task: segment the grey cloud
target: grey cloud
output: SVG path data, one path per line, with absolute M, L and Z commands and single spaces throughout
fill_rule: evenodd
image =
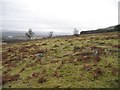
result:
M 72 32 L 74 28 L 78 28 L 79 30 L 88 29 L 93 29 L 93 27 L 100 26 L 96 24 L 98 23 L 87 22 L 87 24 L 85 21 L 85 23 L 79 20 L 74 22 L 75 21 L 69 20 L 59 19 L 60 16 L 57 16 L 57 18 L 51 17 L 53 18 L 49 17 L 46 17 L 50 15 L 40 16 L 40 14 L 34 13 L 29 11 L 27 6 L 23 3 L 21 3 L 25 1 L 19 0 L 1 0 L 0 3 L 0 10 L 3 12 L 0 12 L 0 18 L 1 16 L 0 20 L 4 22 L 0 22 L 0 26 L 1 24 L 4 30 L 6 29 L 11 30 L 26 30 L 30 28 L 33 28 L 33 30 L 42 31 L 46 31 L 44 30 L 48 31 L 50 30 L 62 32 Z M 64 13 L 62 13 L 62 16 L 64 16 Z M 80 12 L 79 10 L 78 8 L 78 12 Z M 88 15 L 85 16 L 87 17 L 90 15 L 86 16 Z M 87 12 L 86 10 L 85 12 Z M 75 16 L 74 14 L 73 16 Z M 106 23 L 108 23 L 107 21 Z M 67 11 L 66 12 L 67 14 Z M 84 15 L 83 16 L 84 18 Z

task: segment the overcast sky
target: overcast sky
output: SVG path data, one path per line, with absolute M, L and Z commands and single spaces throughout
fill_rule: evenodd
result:
M 91 30 L 99 28 L 102 28 L 110 26 L 117 25 L 118 23 L 118 1 L 120 0 L 0 0 L 0 11 L 2 8 L 2 12 L 0 12 L 0 16 L 2 20 L 2 22 L 0 22 L 0 26 L 2 23 L 2 30 L 9 30 L 26 31 L 30 28 L 34 29 L 32 30 L 35 31 L 45 31 L 64 32 L 72 32 L 74 28 L 80 29 L 79 30 L 79 31 L 84 30 Z

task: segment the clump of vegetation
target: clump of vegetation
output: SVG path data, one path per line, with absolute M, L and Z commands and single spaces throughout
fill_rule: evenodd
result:
M 32 77 L 37 77 L 41 74 L 38 72 L 34 72 L 32 75 Z
M 54 46 L 55 47 L 59 47 L 56 43 Z
M 47 52 L 47 48 L 43 48 L 39 49 L 35 50 L 34 49 L 33 54 L 42 53 L 46 53 Z
M 56 70 L 53 72 L 53 76 L 57 77 L 57 78 L 61 77 L 60 73 Z
M 112 69 L 112 73 L 113 75 L 117 75 L 118 73 L 118 68 L 114 67 Z
M 13 75 L 7 75 L 9 74 L 2 76 L 2 81 L 3 85 L 7 83 L 7 82 L 14 81 L 18 80 L 20 76 L 19 74 Z
M 80 51 L 80 47 L 76 46 L 74 46 L 74 50 L 73 51 L 75 52 Z
M 83 67 L 84 70 L 88 71 L 92 69 L 92 65 L 90 64 L 84 64 Z
M 47 45 L 47 43 L 42 43 L 44 44 L 40 44 L 43 45 Z
M 103 74 L 103 72 L 101 68 L 96 68 L 93 72 L 93 77 L 96 78 L 97 78 Z
M 47 79 L 46 79 L 45 75 L 41 74 L 39 77 L 38 83 L 42 83 L 46 82 Z
M 25 69 L 26 68 L 22 68 L 19 73 L 23 72 Z
M 35 62 L 35 63 L 42 64 L 42 61 L 39 57 Z
M 112 64 L 109 62 L 104 63 L 106 64 L 105 67 L 105 68 L 109 67 L 108 68 L 112 67 Z

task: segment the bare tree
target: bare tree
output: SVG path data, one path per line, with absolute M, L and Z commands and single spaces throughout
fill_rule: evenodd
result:
M 34 34 L 35 34 L 30 27 L 29 31 L 25 34 L 30 40 L 31 38 Z
M 78 35 L 79 31 L 79 29 L 78 31 L 76 27 L 73 32 L 74 37 L 75 36 L 79 36 L 79 33 Z
M 53 35 L 53 31 L 50 31 L 49 33 L 49 37 L 50 39 Z

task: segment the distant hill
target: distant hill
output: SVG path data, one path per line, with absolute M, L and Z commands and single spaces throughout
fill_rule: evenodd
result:
M 25 41 L 27 40 L 27 36 L 26 38 L 25 33 L 28 31 L 18 31 L 6 30 L 2 30 L 2 41 L 8 43 L 16 42 Z M 40 38 L 38 39 L 45 38 L 49 37 L 49 32 L 43 31 L 34 31 L 33 29 L 33 31 L 35 34 L 33 38 L 36 39 L 37 39 Z M 53 37 L 54 37 L 58 36 L 56 37 L 60 36 L 69 35 L 69 33 L 64 32 L 66 33 L 62 32 L 64 33 L 60 32 L 53 32 Z
M 2 37 L 13 36 L 21 36 L 25 35 L 25 31 L 2 31 Z
M 115 25 L 117 26 L 113 26 L 106 28 L 105 28 L 94 30 L 83 31 L 79 34 L 88 34 L 99 33 L 112 32 L 116 31 L 120 31 L 120 25 Z
M 28 31 L 2 31 L 2 37 L 6 37 L 11 36 L 15 37 L 16 36 L 25 36 L 25 33 Z M 35 32 L 35 36 L 46 36 L 46 32 Z M 34 32 L 34 31 L 33 30 L 33 32 Z
M 15 31 L 9 30 L 11 31 L 7 30 L 2 30 L 2 38 L 4 38 L 10 36 L 14 37 L 19 36 L 25 36 L 25 33 L 28 31 Z M 46 37 L 48 37 L 49 33 L 50 32 L 42 31 L 32 31 L 35 32 L 35 36 Z M 58 36 L 61 35 L 59 36 L 66 35 L 70 35 L 70 33 L 64 32 L 53 32 L 53 36 Z

